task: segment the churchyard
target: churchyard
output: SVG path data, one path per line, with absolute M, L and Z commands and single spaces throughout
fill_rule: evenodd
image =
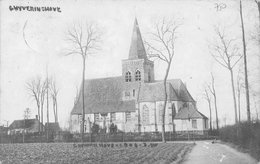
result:
M 16 144 L 2 144 L 0 147 L 0 163 L 33 163 L 37 164 L 54 163 L 66 163 L 70 164 L 75 163 L 79 164 L 94 163 L 118 164 L 139 163 L 159 163 L 157 164 L 180 163 L 185 160 L 185 156 L 191 151 L 194 145 L 193 144 L 177 143 L 162 143 L 134 142 L 130 143 L 118 142 L 114 142 L 112 143 L 53 143 L 38 143 Z

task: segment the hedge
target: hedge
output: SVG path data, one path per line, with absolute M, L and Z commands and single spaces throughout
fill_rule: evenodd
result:
M 240 148 L 247 152 L 252 156 L 258 160 L 260 160 L 260 122 L 242 122 L 237 124 L 228 126 L 221 128 L 220 129 L 219 134 L 220 139 L 225 142 L 231 143 L 236 145 Z

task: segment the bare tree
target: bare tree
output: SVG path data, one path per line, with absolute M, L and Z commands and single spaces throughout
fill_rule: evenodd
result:
M 241 69 L 241 65 L 239 68 L 239 71 L 237 77 L 237 90 L 236 88 L 237 94 L 238 110 L 238 120 L 240 123 L 241 119 L 241 96 L 242 88 L 244 88 L 244 84 L 242 82 L 243 78 L 242 80 L 242 73 L 243 73 Z
M 49 140 L 49 92 L 50 86 L 49 88 L 50 84 L 49 86 L 50 80 L 48 74 L 48 64 L 46 67 L 46 76 L 47 74 L 46 81 L 46 96 L 47 104 L 46 108 L 47 116 L 47 124 L 44 125 L 46 125 L 45 129 L 46 127 L 46 131 L 47 143 Z
M 31 115 L 31 110 L 28 108 L 27 107 L 24 111 L 23 117 L 25 121 L 26 120 L 29 119 Z
M 42 116 L 40 113 L 40 104 L 41 100 L 40 102 L 41 96 L 41 80 L 40 76 L 36 76 L 36 77 L 29 79 L 26 84 L 26 88 L 29 92 L 30 95 L 36 103 L 38 110 L 38 115 L 39 121 Z M 38 131 L 40 132 L 40 125 L 39 123 Z
M 218 63 L 225 68 L 230 72 L 230 78 L 232 87 L 232 91 L 234 107 L 235 119 L 235 123 L 237 123 L 237 108 L 235 92 L 234 81 L 233 69 L 234 67 L 239 61 L 243 56 L 243 55 L 238 54 L 238 50 L 239 50 L 238 46 L 236 43 L 236 39 L 233 38 L 231 39 L 228 38 L 228 33 L 227 35 L 226 30 L 224 27 L 221 31 L 220 27 L 214 26 L 215 31 L 217 36 L 217 38 L 214 43 L 209 42 L 209 51 L 212 56 L 215 60 Z
M 223 122 L 225 127 L 227 126 L 228 116 L 228 114 L 224 114 L 222 117 Z
M 25 123 L 27 119 L 29 119 L 31 115 L 31 110 L 28 108 L 27 107 L 24 111 L 23 117 L 24 119 L 24 124 L 23 137 L 23 144 L 25 140 L 25 133 L 26 127 L 26 123 Z
M 255 93 L 253 93 L 253 97 L 255 110 L 256 114 L 256 119 L 255 119 L 258 123 L 258 114 L 259 116 L 258 110 L 259 110 L 257 106 L 257 100 L 256 100 L 257 98 L 259 102 L 259 94 Z
M 81 21 L 77 21 L 79 22 L 75 23 L 69 27 L 65 34 L 66 40 L 67 42 L 72 44 L 72 49 L 68 50 L 69 52 L 65 54 L 65 56 L 72 55 L 80 55 L 82 58 L 83 67 L 82 74 L 82 101 L 82 123 L 81 140 L 83 143 L 84 139 L 84 133 L 85 113 L 85 101 L 84 94 L 85 82 L 84 84 L 85 79 L 86 59 L 90 56 L 94 54 L 99 50 L 101 49 L 100 45 L 101 41 L 101 36 L 102 34 L 100 30 L 96 24 L 92 22 Z
M 207 84 L 208 88 L 212 95 L 213 95 L 214 99 L 215 112 L 216 114 L 215 113 L 216 117 L 216 122 L 217 132 L 219 129 L 219 121 L 218 116 L 217 101 L 217 97 L 215 89 L 215 80 L 213 75 L 211 72 L 211 84 Z
M 45 98 L 47 87 L 47 79 L 46 79 L 41 83 L 43 84 L 39 87 L 41 87 L 40 90 L 41 88 L 40 97 L 41 111 L 41 122 L 43 125 L 43 111 Z M 43 132 L 42 126 L 40 126 L 41 132 Z
M 57 86 L 56 79 L 52 77 L 53 78 L 50 78 L 49 82 L 50 92 L 53 104 L 53 109 L 55 122 L 57 123 L 58 121 L 58 102 L 57 100 L 59 89 Z
M 207 103 L 208 102 L 210 114 L 210 130 L 212 130 L 212 116 L 211 101 L 211 94 L 208 92 L 210 92 L 208 86 L 205 86 L 204 89 L 203 98 L 206 99 Z
M 168 95 L 167 94 L 166 84 L 171 65 L 173 57 L 175 53 L 175 45 L 177 37 L 176 34 L 177 29 L 181 26 L 182 23 L 177 19 L 173 20 L 168 20 L 164 17 L 161 21 L 156 22 L 153 27 L 154 31 L 150 33 L 150 43 L 146 42 L 148 53 L 148 57 L 151 58 L 157 59 L 166 63 L 168 65 L 167 66 L 163 81 L 164 89 L 164 101 L 162 119 L 162 142 L 166 142 L 165 137 L 165 110 L 166 108 Z
M 244 63 L 244 67 L 245 83 L 246 96 L 247 112 L 247 120 L 249 121 L 251 120 L 250 107 L 249 89 L 248 79 L 247 66 L 247 61 L 246 48 L 245 33 L 244 28 L 243 15 L 242 8 L 242 4 L 241 0 L 240 1 L 240 15 L 242 35 L 243 51 Z

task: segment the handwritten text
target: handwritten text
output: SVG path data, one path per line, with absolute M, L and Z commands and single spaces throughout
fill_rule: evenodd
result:
M 12 11 L 23 11 L 27 10 L 28 11 L 39 12 L 43 11 L 44 12 L 48 11 L 57 12 L 61 12 L 61 11 L 60 7 L 41 7 L 25 6 L 9 6 L 9 10 Z
M 219 4 L 215 3 L 216 12 L 217 11 L 221 11 L 221 10 L 226 8 L 226 4 L 221 3 Z

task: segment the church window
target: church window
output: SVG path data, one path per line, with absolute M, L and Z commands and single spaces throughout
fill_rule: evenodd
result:
M 172 112 L 171 106 L 168 110 L 168 115 L 169 113 L 168 117 L 169 115 L 169 122 L 172 123 L 172 117 L 173 119 L 172 115 L 173 117 Z
M 131 72 L 127 71 L 126 73 L 125 80 L 127 82 L 131 82 Z
M 114 112 L 112 113 L 111 114 L 111 118 L 112 122 L 115 122 L 116 120 L 116 113 Z
M 172 105 L 172 117 L 173 121 L 176 115 L 176 110 L 174 102 Z
M 192 128 L 193 128 L 197 129 L 197 120 L 192 120 Z
M 148 82 L 151 82 L 151 79 L 150 72 L 148 72 Z
M 135 97 L 135 90 L 133 90 L 133 97 Z
M 143 107 L 142 116 L 143 120 L 142 118 L 143 124 L 147 124 L 145 125 L 149 124 L 149 109 L 145 104 Z
M 97 122 L 99 121 L 100 117 L 99 118 L 99 113 L 95 113 L 94 116 L 94 121 Z
M 159 110 L 159 123 L 162 124 L 163 124 L 163 110 Z
M 138 69 L 135 74 L 135 80 L 137 81 L 141 81 L 141 73 Z
M 205 127 L 206 130 L 208 128 L 208 124 L 207 119 L 204 119 Z
M 159 123 L 162 124 L 163 122 L 163 106 L 160 102 L 159 107 Z
M 130 112 L 126 112 L 126 122 L 132 121 L 131 120 L 131 113 Z

